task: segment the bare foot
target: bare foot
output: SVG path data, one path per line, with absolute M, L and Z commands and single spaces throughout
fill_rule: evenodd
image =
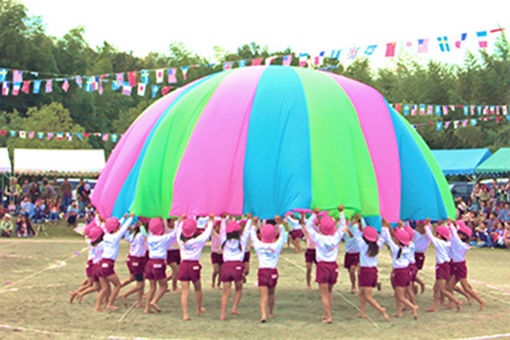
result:
M 206 312 L 206 309 L 203 307 L 199 307 L 201 308 L 197 310 L 197 315 L 200 315 Z
M 311 286 L 307 286 L 306 289 L 309 290 L 311 289 Z
M 383 317 L 385 321 L 390 322 L 390 318 L 389 316 L 386 312 L 385 310 L 383 313 Z
M 269 313 L 268 316 L 269 319 L 271 319 L 275 317 L 276 316 L 272 313 Z
M 453 309 L 453 304 L 449 304 L 443 308 L 446 310 L 450 310 Z
M 354 316 L 358 318 L 366 319 L 367 317 L 365 313 L 361 313 L 361 312 L 357 314 Z
M 456 311 L 459 312 L 461 311 L 462 302 L 459 301 L 459 302 L 456 307 Z
M 413 307 L 413 317 L 416 321 L 418 318 L 418 311 L 419 307 L 417 306 L 416 305 L 414 309 Z
M 188 321 L 192 319 L 190 317 L 186 315 L 187 316 L 183 316 L 183 320 L 186 321 Z
M 355 294 L 356 292 L 356 288 L 354 287 L 352 287 L 350 291 L 351 294 Z
M 381 283 L 379 282 L 377 282 L 376 286 L 378 291 L 381 291 Z
M 261 318 L 260 323 L 266 323 L 266 319 L 262 319 Z
M 143 304 L 141 303 L 137 303 L 135 307 L 138 308 L 143 308 Z
M 149 308 L 151 307 L 147 308 L 145 308 L 144 313 L 147 314 L 151 314 L 152 312 L 153 311 Z
M 329 318 L 323 319 L 322 323 L 325 324 L 330 324 L 332 323 L 332 319 L 330 316 Z
M 114 305 L 110 305 L 106 307 L 107 309 L 115 311 L 120 309 L 118 308 L 120 307 L 118 307 Z
M 81 304 L 82 303 L 84 298 L 83 295 L 78 294 L 78 302 Z
M 425 309 L 425 312 L 437 312 L 438 310 L 438 308 L 433 307 Z
M 171 290 L 172 295 L 173 294 L 176 294 L 181 292 L 181 290 L 182 289 L 178 288 L 174 290 Z
M 486 304 L 485 300 L 484 302 L 483 300 L 481 304 L 480 302 L 479 308 L 479 311 L 482 311 Z
M 227 319 L 226 315 L 220 315 L 220 318 L 219 319 L 223 321 L 226 320 L 227 320 Z
M 78 294 L 72 291 L 70 293 L 69 302 L 72 303 L 73 303 L 74 300 L 77 295 Z
M 212 288 L 216 288 L 215 287 L 214 281 L 211 285 Z
M 421 292 L 421 294 L 423 294 L 425 290 L 426 286 L 425 288 L 425 284 L 420 284 Z
M 106 311 L 102 308 L 96 308 L 95 311 L 98 312 L 103 312 Z
M 241 315 L 240 312 L 239 313 L 236 309 L 235 311 L 233 310 L 232 309 L 231 314 L 240 316 Z
M 121 295 L 120 296 L 120 297 L 122 300 L 125 307 L 129 307 L 128 306 L 127 298 L 125 296 Z
M 161 313 L 161 310 L 158 305 L 154 302 L 150 302 L 150 307 L 154 308 L 157 311 L 155 312 Z
M 468 299 L 467 297 L 467 304 L 470 305 L 472 304 L 473 300 L 470 296 Z
M 403 313 L 399 312 L 401 313 L 395 313 L 391 316 L 398 318 L 399 318 L 403 317 Z

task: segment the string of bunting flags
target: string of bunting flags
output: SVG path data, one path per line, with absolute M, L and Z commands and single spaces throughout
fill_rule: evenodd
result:
M 148 92 L 153 99 L 159 94 L 165 95 L 174 88 L 174 84 L 179 83 L 178 76 L 186 82 L 189 68 L 206 67 L 214 67 L 220 65 L 218 62 L 209 64 L 199 64 L 177 67 L 150 69 L 88 76 L 80 75 L 64 76 L 40 79 L 24 79 L 23 76 L 27 74 L 31 77 L 37 77 L 39 72 L 5 68 L 0 68 L 1 95 L 6 96 L 10 95 L 16 96 L 22 93 L 29 94 L 52 93 L 55 86 L 59 86 L 66 94 L 72 85 L 77 86 L 87 92 L 96 92 L 101 95 L 104 91 L 105 84 L 111 83 L 112 91 L 120 91 L 123 95 L 132 96 L 134 88 L 137 96 L 145 96 Z M 332 50 L 329 55 L 330 59 L 351 61 L 361 57 L 373 58 L 379 56 L 391 59 L 397 55 L 397 47 L 401 47 L 400 51 L 421 54 L 438 52 L 444 54 L 462 51 L 470 48 L 488 49 L 490 34 L 501 32 L 506 29 L 500 27 L 492 30 L 485 30 L 472 33 L 459 33 L 452 39 L 445 35 L 434 38 L 422 38 L 401 42 L 391 42 L 384 44 L 370 44 L 366 46 L 356 46 Z M 264 65 L 271 65 L 276 59 L 281 58 L 283 66 L 290 66 L 294 57 L 298 58 L 298 67 L 308 67 L 312 65 L 319 67 L 323 65 L 326 55 L 326 51 L 321 51 L 315 56 L 305 53 L 282 55 L 276 55 L 265 58 L 255 58 L 224 62 L 222 66 L 224 71 L 237 67 Z
M 502 118 L 506 118 L 510 123 L 510 116 L 494 116 L 490 117 L 483 117 L 476 119 L 453 120 L 451 121 L 431 121 L 414 124 L 411 125 L 415 129 L 422 126 L 435 125 L 437 131 L 445 130 L 452 126 L 455 129 L 459 128 L 459 127 L 476 126 L 479 120 L 485 121 L 489 121 L 496 120 L 497 124 L 501 122 Z
M 396 103 L 398 104 L 390 104 L 396 111 L 407 116 L 421 116 L 428 115 L 445 116 L 457 109 L 461 110 L 465 116 L 484 115 L 508 115 L 508 105 L 444 105 L 410 104 L 406 104 Z

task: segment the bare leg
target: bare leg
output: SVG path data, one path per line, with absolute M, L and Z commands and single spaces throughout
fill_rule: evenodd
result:
M 327 283 L 319 283 L 319 288 L 324 312 L 324 316 L 323 323 L 332 323 L 331 311 L 330 300 L 329 284 Z
M 302 253 L 300 241 L 301 240 L 297 238 L 292 240 L 292 244 L 294 245 L 294 251 L 297 253 Z
M 212 288 L 215 288 L 216 283 L 216 279 L 219 275 L 220 272 L 220 268 L 219 263 L 214 263 L 213 266 L 212 280 L 211 285 Z
M 424 293 L 425 289 L 425 285 L 424 281 L 423 281 L 417 276 L 416 275 L 415 281 L 420 285 L 421 293 L 422 294 Z
M 138 293 L 137 296 L 137 301 L 136 308 L 142 308 L 143 304 L 144 288 L 145 284 L 144 280 L 137 282 Z
M 104 311 L 103 310 L 101 306 L 101 305 L 105 296 L 107 293 L 109 284 L 106 278 L 100 277 L 99 280 L 100 290 L 96 300 L 96 304 L 95 311 L 98 312 Z
M 472 288 L 469 284 L 467 280 L 468 279 L 461 279 L 460 282 L 464 290 L 465 291 L 470 295 L 471 295 L 473 299 L 474 299 L 478 302 L 480 306 L 479 311 L 483 310 L 483 309 L 486 304 L 487 303 L 478 296 L 478 295 Z
M 403 317 L 402 309 L 402 305 L 398 296 L 396 289 L 394 289 L 394 297 L 396 305 L 396 313 L 391 316 L 395 317 Z
M 415 305 L 410 302 L 405 296 L 405 292 L 408 287 L 396 287 L 395 290 L 396 295 L 400 302 L 412 310 L 414 319 L 418 319 L 418 306 Z
M 78 300 L 80 303 L 83 302 L 83 297 L 88 294 L 93 292 L 100 291 L 100 287 L 99 282 L 93 282 L 93 285 L 90 287 L 79 293 L 78 294 Z
M 360 300 L 360 312 L 355 316 L 361 318 L 366 318 L 366 299 L 365 295 L 366 287 L 360 287 L 359 294 L 358 293 Z
M 171 287 L 172 292 L 177 292 L 178 290 L 177 280 L 178 276 L 179 266 L 176 262 L 172 262 L 168 265 L 170 266 L 172 270 L 172 277 L 171 275 L 172 282 L 172 289 Z
M 188 321 L 186 320 L 191 320 L 190 319 L 188 311 L 188 300 L 190 288 L 190 281 L 181 281 L 180 280 L 182 289 L 181 298 L 181 304 L 183 315 L 183 320 Z
M 120 280 L 116 274 L 114 274 L 107 277 L 108 281 L 112 283 L 114 287 L 113 291 L 112 291 L 108 301 L 107 308 L 109 309 L 115 310 L 119 309 L 114 304 L 116 298 L 119 292 L 121 287 L 121 283 Z
M 427 312 L 437 312 L 438 310 L 440 299 L 440 291 L 438 285 L 438 281 L 436 280 L 434 284 L 433 291 L 433 306 L 424 310 Z
M 306 276 L 307 288 L 310 289 L 311 287 L 311 275 L 313 263 L 309 262 L 307 262 L 306 265 Z
M 356 291 L 356 273 L 358 266 L 356 265 L 351 265 L 349 268 L 349 275 L 351 283 L 351 294 L 354 294 Z
M 238 311 L 238 306 L 240 302 L 242 296 L 243 286 L 243 282 L 241 281 L 237 282 L 235 282 L 235 291 L 232 308 L 231 310 L 231 314 L 240 315 L 240 314 Z
M 134 275 L 130 274 L 130 276 L 128 278 L 123 281 L 122 282 L 120 288 L 124 287 L 134 281 L 135 281 L 135 279 Z
M 373 298 L 372 293 L 372 288 L 370 287 L 366 287 L 365 295 L 366 301 L 367 301 L 377 310 L 382 314 L 385 320 L 389 322 L 389 317 L 386 312 L 386 309 L 380 306 L 377 301 Z
M 167 281 L 166 277 L 162 279 L 157 281 L 159 286 L 159 288 L 155 296 L 150 302 L 150 306 L 154 308 L 158 313 L 162 311 L 161 310 L 157 304 L 157 303 L 160 299 L 165 293 L 168 287 Z
M 199 281 L 193 282 L 193 283 L 195 291 L 197 315 L 199 315 L 203 314 L 206 310 L 202 305 L 203 298 L 203 294 L 201 284 L 201 280 L 197 280 Z
M 275 287 L 271 287 L 273 288 L 268 288 L 268 300 L 269 310 L 268 317 L 270 318 L 274 318 L 275 297 Z
M 156 280 L 149 280 L 150 284 L 149 290 L 148 290 L 146 298 L 146 301 L 144 313 L 150 313 L 152 312 L 150 306 L 151 308 L 151 302 L 153 297 L 156 290 Z
M 225 320 L 227 319 L 226 314 L 227 307 L 229 298 L 230 297 L 231 289 L 232 282 L 223 282 L 223 293 L 221 299 L 221 303 L 220 320 Z
M 447 290 L 446 287 L 446 281 L 443 279 L 442 279 L 435 281 L 438 283 L 438 287 L 440 291 L 440 293 L 444 295 L 445 297 L 449 299 L 455 303 L 457 307 L 457 311 L 460 311 L 461 309 L 462 302 L 455 298 L 452 293 Z
M 260 322 L 263 323 L 267 321 L 266 309 L 268 302 L 268 287 L 266 286 L 259 286 L 259 290 L 260 298 L 259 302 L 260 306 L 261 316 Z

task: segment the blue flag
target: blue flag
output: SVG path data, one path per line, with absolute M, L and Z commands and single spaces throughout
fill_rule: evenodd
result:
M 437 123 L 436 121 L 436 129 L 437 131 L 441 130 L 443 123 L 442 121 L 438 121 Z
M 34 80 L 33 83 L 33 93 L 36 94 L 40 93 L 40 90 L 42 82 L 41 80 Z
M 152 85 L 151 89 L 152 91 L 152 98 L 155 98 L 159 90 L 159 86 L 157 85 Z
M 238 63 L 239 67 L 244 67 L 246 66 L 246 62 L 248 61 L 244 60 L 239 60 Z
M 150 71 L 148 70 L 141 70 L 141 81 L 143 84 L 147 84 L 149 83 L 149 79 Z
M 3 68 L 1 69 L 0 70 L 0 82 L 4 82 L 7 78 L 8 70 L 4 68 Z
M 405 116 L 409 115 L 410 111 L 410 106 L 409 104 L 405 104 L 404 107 L 404 115 L 407 115 Z
M 377 47 L 377 45 L 368 45 L 364 53 L 366 55 L 372 55 L 375 51 L 375 50 Z

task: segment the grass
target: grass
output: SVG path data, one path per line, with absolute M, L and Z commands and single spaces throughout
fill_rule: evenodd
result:
M 68 292 L 76 288 L 84 277 L 84 266 L 87 256 L 86 246 L 82 239 L 74 236 L 62 224 L 49 229 L 50 235 L 62 235 L 58 239 L 50 238 L 21 239 L 0 239 L 0 325 L 23 327 L 22 331 L 0 328 L 0 339 L 69 339 L 121 337 L 227 339 L 248 339 L 271 338 L 283 339 L 384 338 L 418 338 L 425 339 L 474 337 L 510 332 L 510 285 L 509 250 L 472 249 L 468 254 L 469 275 L 473 286 L 488 303 L 484 311 L 479 313 L 477 304 L 465 306 L 462 312 L 445 311 L 429 314 L 422 311 L 432 303 L 432 293 L 434 256 L 432 248 L 428 252 L 424 270 L 420 274 L 427 284 L 427 291 L 418 297 L 421 318 L 415 322 L 408 314 L 402 319 L 393 319 L 386 324 L 375 310 L 368 308 L 369 321 L 354 318 L 359 304 L 357 296 L 349 294 L 348 273 L 342 269 L 335 289 L 332 325 L 321 325 L 322 310 L 318 290 L 305 290 L 303 256 L 285 248 L 278 269 L 280 273 L 276 299 L 276 318 L 265 324 L 259 324 L 258 291 L 255 285 L 257 265 L 256 255 L 252 255 L 252 266 L 240 306 L 241 317 L 232 317 L 226 322 L 218 321 L 221 292 L 210 287 L 211 269 L 208 246 L 201 257 L 206 314 L 186 322 L 181 320 L 180 295 L 166 294 L 159 303 L 164 313 L 145 315 L 137 308 L 129 312 L 123 307 L 117 312 L 93 313 L 94 294 L 87 296 L 83 304 L 68 304 Z M 382 291 L 375 293 L 375 298 L 393 314 L 395 308 L 389 278 L 391 261 L 386 249 L 380 256 L 379 274 L 383 285 Z M 123 241 L 116 269 L 122 280 L 128 273 L 124 261 L 128 248 Z M 190 307 L 194 307 L 194 295 L 192 294 Z

